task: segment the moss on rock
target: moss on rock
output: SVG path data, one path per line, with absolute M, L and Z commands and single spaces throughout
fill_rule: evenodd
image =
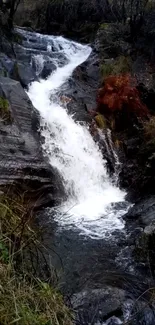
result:
M 0 97 L 0 117 L 6 122 L 11 122 L 12 120 L 10 109 L 9 101 L 5 98 L 4 97 Z
M 109 27 L 109 23 L 103 23 L 100 25 L 100 29 L 103 30 L 108 28 Z

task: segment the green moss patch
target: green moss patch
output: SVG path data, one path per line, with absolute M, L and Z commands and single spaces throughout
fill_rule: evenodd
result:
M 10 109 L 9 103 L 8 100 L 2 97 L 0 97 L 0 116 L 3 120 L 7 122 L 11 122 L 12 120 Z
M 103 23 L 100 25 L 100 29 L 104 30 L 108 28 L 110 24 L 108 23 Z

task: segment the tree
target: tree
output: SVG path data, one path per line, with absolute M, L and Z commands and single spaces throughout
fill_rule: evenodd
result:
M 13 26 L 14 17 L 20 2 L 20 0 L 9 0 L 7 1 L 6 1 L 9 6 L 9 10 L 8 25 L 11 30 Z

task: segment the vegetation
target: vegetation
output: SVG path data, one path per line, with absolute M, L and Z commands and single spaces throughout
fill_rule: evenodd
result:
M 153 1 L 145 0 L 108 0 L 92 1 L 86 0 L 82 1 L 80 0 L 76 0 L 72 2 L 68 0 L 49 0 L 48 3 L 46 13 L 46 18 L 47 28 L 50 28 L 51 20 L 66 26 L 67 30 L 70 28 L 76 30 L 77 26 L 81 28 L 82 24 L 86 25 L 92 23 L 92 27 L 95 23 L 94 28 L 98 29 L 98 23 L 101 23 L 105 29 L 108 22 L 114 22 L 129 23 L 130 27 L 131 34 L 133 38 L 139 31 L 144 23 L 144 17 L 148 10 L 152 10 L 152 6 L 149 4 Z M 91 17 L 91 20 L 88 18 Z
M 146 106 L 141 102 L 138 90 L 136 88 L 136 81 L 128 74 L 125 75 L 110 76 L 105 79 L 105 81 L 103 87 L 99 89 L 97 101 L 98 103 L 98 108 L 99 112 L 104 113 L 111 113 L 121 111 L 125 111 L 127 115 L 134 114 L 137 116 L 144 117 L 148 115 L 148 110 Z
M 106 121 L 104 117 L 102 116 L 104 115 L 98 114 L 95 116 L 95 120 L 97 124 L 100 129 L 105 129 L 107 125 L 106 126 Z
M 22 325 L 72 325 L 72 316 L 68 308 L 64 303 L 63 299 L 56 289 L 51 286 L 52 279 L 49 277 L 43 280 L 34 276 L 34 266 L 37 266 L 37 261 L 40 250 L 40 243 L 38 239 L 38 234 L 33 228 L 33 212 L 29 207 L 25 201 L 24 196 L 21 196 L 9 198 L 1 192 L 0 201 L 0 325 L 7 325 L 11 324 Z M 30 258 L 30 253 L 33 253 L 33 262 Z M 35 251 L 37 257 L 35 259 Z
M 0 97 L 0 115 L 3 120 L 7 122 L 11 122 L 12 121 L 12 117 L 11 116 L 9 104 L 8 100 L 2 97 Z
M 100 25 L 104 28 L 106 28 L 107 24 L 112 22 L 117 24 L 118 22 L 129 25 L 133 39 L 144 24 L 145 15 L 153 10 L 152 1 L 146 0 L 118 0 L 120 1 L 112 0 L 98 0 L 100 1 L 92 0 L 91 2 L 88 0 L 76 0 L 72 1 L 68 0 L 25 0 L 23 7 L 23 2 L 21 0 L 21 6 L 18 6 L 20 0 L 7 1 L 12 4 L 12 10 L 8 9 L 11 16 L 10 20 L 10 27 L 13 23 L 15 17 L 16 24 L 39 29 L 48 34 L 53 34 L 53 33 L 65 35 L 83 40 L 87 42 L 91 41 L 95 36 Z M 24 15 L 22 16 L 24 9 Z
M 15 276 L 14 273 L 10 273 L 10 265 L 6 267 L 5 265 L 1 264 L 0 271 L 1 290 L 0 301 L 0 324 L 5 325 L 13 324 L 26 325 L 55 325 L 59 324 L 62 325 L 71 325 L 71 320 L 69 311 L 65 305 L 62 298 L 59 293 L 56 292 L 56 290 L 52 289 L 50 285 L 42 282 L 36 279 L 31 283 L 23 278 L 22 280 Z
M 151 119 L 143 124 L 144 128 L 145 139 L 146 138 L 148 140 L 153 139 L 154 141 L 155 137 L 155 117 L 153 117 L 155 116 L 151 117 Z
M 0 8 L 4 14 L 8 13 L 7 22 L 8 28 L 11 29 L 13 28 L 13 25 L 14 17 L 20 2 L 20 0 L 3 0 L 1 1 L 0 2 Z
M 104 62 L 101 66 L 101 72 L 103 80 L 110 75 L 126 74 L 127 73 L 131 71 L 131 59 L 130 57 L 120 56 L 117 59 L 113 60 L 112 60 L 108 63 Z

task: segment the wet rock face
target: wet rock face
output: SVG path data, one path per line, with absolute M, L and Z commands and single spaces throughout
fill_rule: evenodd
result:
M 71 98 L 70 102 L 67 105 L 68 112 L 74 115 L 74 119 L 83 122 L 91 122 L 92 118 L 90 112 L 95 109 L 96 105 L 96 91 L 99 84 L 99 60 L 97 55 L 92 51 L 90 57 L 81 65 L 75 69 L 72 76 L 66 85 L 66 89 L 65 94 Z
M 144 226 L 142 227 L 148 226 L 154 221 L 155 205 L 155 196 L 152 196 L 148 197 L 144 198 L 146 199 L 140 200 L 131 208 L 130 208 L 128 212 L 125 216 L 126 219 L 131 220 L 139 220 L 140 224 Z
M 29 84 L 35 80 L 36 80 L 36 77 L 35 72 L 31 66 L 27 64 L 25 64 L 21 62 L 15 62 L 13 69 L 11 73 L 11 78 L 15 80 L 19 81 L 24 88 L 28 87 Z
M 74 295 L 73 296 L 71 301 L 72 305 L 76 312 L 77 317 L 76 320 L 76 324 L 86 325 L 89 324 L 97 325 L 95 324 L 112 325 L 128 324 L 135 325 L 153 325 L 155 320 L 155 316 L 154 307 L 151 301 L 146 305 L 145 299 L 141 299 L 137 301 L 131 298 L 126 291 L 115 287 L 111 287 L 105 286 L 104 289 L 98 289 L 85 291 Z
M 121 289 L 109 287 L 105 287 L 104 289 L 89 290 L 73 295 L 71 303 L 72 303 L 74 310 L 78 313 L 79 321 L 80 325 L 85 325 L 93 322 L 93 324 L 99 323 L 100 324 L 108 320 L 108 324 L 121 324 L 120 318 L 123 314 L 122 308 L 125 300 L 125 291 L 121 290 Z
M 53 199 L 52 193 L 58 189 L 60 184 L 55 171 L 51 169 L 47 162 L 43 157 L 43 154 L 41 148 L 39 136 L 37 130 L 39 122 L 39 118 L 27 95 L 19 82 L 4 77 L 0 77 L 0 92 L 1 98 L 7 98 L 9 105 L 8 110 L 10 111 L 11 119 L 9 122 L 5 121 L 5 117 L 0 119 L 0 139 L 1 143 L 0 160 L 0 185 L 15 184 L 19 184 L 24 187 L 24 184 L 32 190 L 36 190 L 36 194 L 45 192 L 45 195 L 42 204 Z M 48 191 L 51 193 L 48 197 L 46 195 Z
M 2 38 L 0 46 L 0 75 L 6 77 L 19 81 L 21 83 L 22 87 L 27 88 L 31 82 L 36 81 L 40 78 L 46 79 L 56 68 L 56 64 L 58 61 L 59 66 L 62 66 L 67 60 L 63 53 L 60 52 L 61 49 L 56 46 L 55 42 L 48 44 L 48 38 L 41 37 L 37 37 L 33 32 L 23 29 L 16 29 L 9 42 L 7 38 Z
M 133 244 L 133 256 L 137 265 L 137 269 L 141 269 L 142 272 L 144 272 L 145 276 L 151 276 L 150 281 L 154 278 L 155 274 L 155 263 L 154 261 L 155 251 L 155 197 L 154 195 L 151 196 L 147 196 L 143 199 L 139 199 L 129 210 L 127 214 L 125 214 L 124 219 L 125 220 L 129 235 L 129 241 L 132 246 Z M 137 233 L 134 232 L 137 228 Z
M 12 44 L 10 48 L 8 43 L 4 41 L 2 51 L 0 54 L 0 75 L 4 78 L 1 78 L 1 90 L 2 94 L 9 102 L 12 119 L 12 124 L 8 125 L 4 125 L 2 120 L 0 128 L 1 132 L 5 137 L 4 146 L 2 155 L 4 156 L 7 149 L 8 161 L 4 160 L 3 172 L 1 173 L 3 179 L 1 183 L 12 183 L 15 179 L 19 182 L 23 177 L 29 181 L 34 189 L 39 188 L 42 186 L 50 191 L 51 193 L 55 192 L 55 197 L 57 197 L 57 188 L 62 195 L 63 189 L 61 181 L 56 171 L 52 170 L 43 159 L 42 153 L 40 147 L 40 140 L 37 134 L 38 120 L 38 116 L 30 101 L 25 93 L 23 88 L 27 88 L 30 82 L 37 81 L 41 78 L 45 79 L 55 70 L 57 65 L 61 67 L 68 61 L 58 43 L 54 41 L 49 44 L 48 37 L 38 36 L 30 31 L 18 30 L 15 32 L 18 42 Z M 62 88 L 62 92 L 59 96 L 62 103 L 65 104 L 68 110 L 74 117 L 78 121 L 82 123 L 86 122 L 91 124 L 92 118 L 89 112 L 96 106 L 96 90 L 98 86 L 99 74 L 99 63 L 97 54 L 93 51 L 89 59 L 74 71 L 73 75 L 67 83 Z

